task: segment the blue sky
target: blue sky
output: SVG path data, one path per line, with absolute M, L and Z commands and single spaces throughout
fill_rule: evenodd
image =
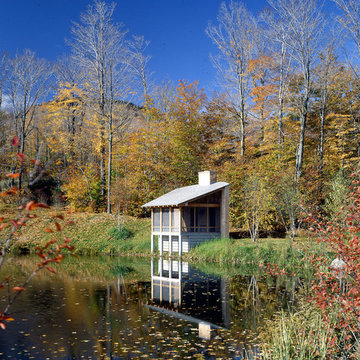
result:
M 114 21 L 123 23 L 131 34 L 144 35 L 150 42 L 148 53 L 152 56 L 150 67 L 157 82 L 164 80 L 176 81 L 180 79 L 191 81 L 199 80 L 200 84 L 208 93 L 215 87 L 215 71 L 209 58 L 209 53 L 215 51 L 214 47 L 205 33 L 205 29 L 209 21 L 215 21 L 222 0 L 118 0 L 114 17 Z M 54 61 L 58 57 L 70 51 L 65 44 L 65 38 L 71 39 L 70 29 L 73 21 L 78 21 L 80 15 L 92 1 L 86 0 L 0 0 L 0 49 L 14 54 L 18 51 L 28 48 L 36 52 L 38 56 Z M 256 14 L 266 6 L 266 0 L 246 0 L 244 2 L 249 10 Z

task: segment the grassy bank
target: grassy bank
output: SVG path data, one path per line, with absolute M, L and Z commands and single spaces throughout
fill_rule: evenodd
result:
M 119 230 L 117 218 L 108 214 L 80 213 L 67 214 L 64 210 L 36 210 L 35 212 L 38 217 L 30 220 L 28 224 L 20 230 L 18 238 L 13 247 L 13 252 L 34 252 L 37 245 L 43 245 L 55 236 L 60 238 L 65 236 L 72 239 L 77 253 L 83 255 L 97 255 L 101 254 L 112 255 L 150 255 L 150 220 L 126 217 L 122 223 L 123 230 Z M 249 239 L 216 239 L 202 244 L 183 256 L 185 261 L 195 261 L 205 264 L 211 262 L 225 264 L 234 264 L 247 266 L 252 265 L 256 267 L 270 263 L 274 263 L 291 268 L 302 265 L 303 253 L 297 249 L 297 245 L 302 249 L 301 239 L 294 244 L 287 239 L 266 238 L 254 243 Z M 16 218 L 16 210 L 14 206 L 2 204 L 0 208 L 1 215 L 10 218 Z M 63 229 L 60 233 L 56 231 L 55 221 L 59 222 Z M 52 217 L 60 214 L 66 217 L 64 221 Z M 64 226 L 69 219 L 75 223 L 71 226 Z M 53 233 L 46 232 L 45 229 L 53 229 Z
M 37 245 L 43 245 L 52 238 L 55 237 L 60 239 L 65 236 L 72 239 L 72 243 L 75 247 L 75 253 L 83 255 L 97 255 L 101 254 L 112 255 L 145 255 L 150 253 L 150 224 L 148 219 L 139 219 L 126 217 L 121 227 L 123 230 L 119 230 L 117 219 L 111 215 L 105 214 L 81 213 L 75 213 L 68 215 L 61 211 L 56 214 L 62 214 L 66 217 L 65 221 L 57 220 L 62 227 L 61 233 L 56 231 L 54 220 L 51 216 L 55 214 L 53 211 L 43 211 L 43 213 L 38 212 L 39 217 L 30 221 L 27 226 L 21 229 L 19 236 L 12 249 L 15 252 L 28 252 L 33 253 Z M 69 226 L 64 226 L 69 219 L 75 223 Z M 53 229 L 54 233 L 47 232 L 43 229 Z
M 290 239 L 267 238 L 261 239 L 256 243 L 252 243 L 251 239 L 217 239 L 204 243 L 190 251 L 184 258 L 189 261 L 195 261 L 203 263 L 207 263 L 214 262 L 222 264 L 251 265 L 258 267 L 268 264 L 277 264 L 285 267 L 290 270 L 304 266 L 305 256 L 304 258 L 303 246 L 306 245 L 307 240 L 303 239 L 298 239 L 294 244 Z M 319 253 L 326 251 L 317 244 L 313 242 L 311 246 L 312 251 Z

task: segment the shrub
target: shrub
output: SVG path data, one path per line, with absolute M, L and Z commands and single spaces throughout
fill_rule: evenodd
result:
M 126 227 L 122 227 L 118 228 L 116 227 L 114 227 L 109 230 L 109 235 L 116 240 L 120 241 L 121 240 L 125 240 L 129 238 L 132 234 L 132 232 L 128 229 Z

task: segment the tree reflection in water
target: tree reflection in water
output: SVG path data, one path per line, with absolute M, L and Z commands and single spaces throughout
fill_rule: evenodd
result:
M 43 273 L 32 286 L 27 289 L 12 310 L 16 313 L 16 319 L 0 337 L 0 358 L 15 359 L 28 358 L 49 359 L 106 359 L 137 358 L 144 355 L 154 358 L 192 358 L 200 353 L 206 358 L 242 358 L 245 350 L 257 349 L 248 342 L 259 326 L 276 311 L 288 305 L 294 285 L 291 281 L 238 274 L 234 271 L 231 277 L 205 273 L 188 264 L 179 261 L 159 259 L 152 260 L 121 258 L 98 259 L 82 258 L 73 263 L 64 263 L 60 273 L 53 276 Z M 23 257 L 16 260 L 9 270 L 19 280 L 37 259 Z M 213 329 L 209 340 L 199 338 L 199 322 L 210 323 Z M 215 266 L 213 273 L 219 273 L 219 268 Z

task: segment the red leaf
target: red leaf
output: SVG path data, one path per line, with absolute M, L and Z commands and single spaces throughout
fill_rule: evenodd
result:
M 25 207 L 25 209 L 29 211 L 34 209 L 34 205 L 37 203 L 33 200 L 29 202 L 28 202 Z
M 20 175 L 20 173 L 10 173 L 6 174 L 6 177 L 9 177 L 14 179 L 19 177 Z
M 57 241 L 55 239 L 51 239 L 53 240 L 48 241 L 45 246 L 46 250 L 51 244 L 53 244 Z
M 18 224 L 17 221 L 13 220 L 10 221 L 15 228 L 18 228 Z
M 7 223 L 4 223 L 0 225 L 0 231 L 4 229 L 7 225 Z
M 19 158 L 20 162 L 23 162 L 25 157 L 24 158 L 24 154 L 22 153 L 17 153 L 17 157 Z
M 48 228 L 45 228 L 44 231 L 46 232 L 53 233 L 53 230 Z
M 18 292 L 23 291 L 26 289 L 24 287 L 20 287 L 16 286 L 15 288 L 14 286 L 12 290 L 15 291 L 20 291 Z
M 46 269 L 53 273 L 57 273 L 56 272 L 53 268 L 48 266 L 47 268 L 46 266 Z
M 61 227 L 59 223 L 57 222 L 55 222 L 55 224 L 57 231 L 61 231 Z
M 36 209 L 37 207 L 42 208 L 48 208 L 46 209 L 50 208 L 50 206 L 46 204 L 42 203 L 36 203 L 34 206 Z
M 11 142 L 12 146 L 17 147 L 19 144 L 19 140 L 17 136 L 14 136 Z

